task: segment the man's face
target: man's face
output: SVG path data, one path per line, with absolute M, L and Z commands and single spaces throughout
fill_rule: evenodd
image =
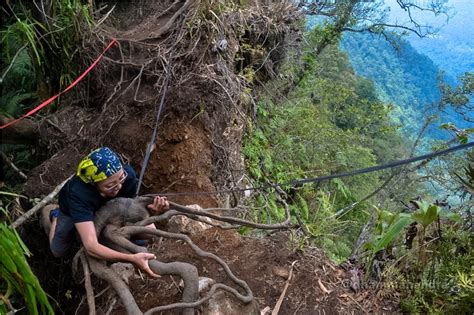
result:
M 117 196 L 123 184 L 127 177 L 127 173 L 122 169 L 121 170 L 114 174 L 110 177 L 102 181 L 96 183 L 96 186 L 99 191 L 100 194 L 104 197 L 109 198 Z

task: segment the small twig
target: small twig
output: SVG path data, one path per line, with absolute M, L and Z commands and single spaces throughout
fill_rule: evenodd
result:
M 175 21 L 179 15 L 180 15 L 186 10 L 187 10 L 190 5 L 194 0 L 186 0 L 186 2 L 182 5 L 180 9 L 179 9 L 169 18 L 164 26 L 160 27 L 156 33 L 152 33 L 153 36 L 151 36 L 141 39 L 142 40 L 150 40 L 158 38 L 169 31 L 171 27 L 175 24 Z
M 50 120 L 51 119 L 46 119 L 46 122 L 55 128 L 63 134 L 66 135 L 68 134 L 63 130 L 55 123 Z
M 116 297 L 115 299 L 114 297 L 110 305 L 108 311 L 107 309 L 106 315 L 112 314 L 111 313 L 117 301 Z
M 102 116 L 106 110 L 108 104 L 119 90 L 120 90 L 121 86 L 124 81 L 124 69 L 122 65 L 121 67 L 121 73 L 119 81 L 115 86 L 113 92 L 112 92 L 104 103 L 102 107 L 102 111 L 99 117 L 103 117 Z M 118 41 L 118 48 L 120 52 L 122 63 L 124 60 L 122 49 L 120 44 Z M 134 81 L 133 80 L 131 84 L 133 84 Z M 124 92 L 129 88 L 127 86 L 127 88 Z M 120 96 L 116 98 L 118 99 Z
M 174 286 L 175 286 L 178 291 L 178 292 L 182 292 L 181 288 L 179 286 L 174 279 L 172 275 L 170 275 L 170 277 Z
M 258 72 L 261 68 L 265 66 L 266 61 L 267 61 L 271 54 L 275 49 L 279 47 L 278 44 L 274 46 L 268 53 L 266 57 L 263 61 L 260 67 L 255 70 L 255 72 Z
M 155 16 L 155 19 L 157 19 L 165 15 L 166 14 L 172 9 L 180 2 L 179 0 L 175 0 L 169 7 L 162 12 L 158 12 L 160 13 Z
M 84 302 L 85 298 L 86 297 L 82 296 L 81 300 L 75 311 L 75 315 L 77 315 L 81 307 Z
M 412 253 L 412 251 L 417 251 L 421 249 L 423 247 L 427 247 L 427 245 L 431 244 L 431 243 L 436 241 L 440 239 L 439 237 L 436 237 L 431 240 L 423 244 L 421 244 L 412 249 L 413 250 L 408 252 L 400 257 L 395 261 L 392 263 L 390 264 L 393 266 L 397 265 L 399 262 L 410 254 Z
M 357 202 L 355 202 L 348 206 L 339 210 L 333 215 L 327 218 L 329 219 L 336 218 L 340 218 L 356 207 L 356 206 L 365 201 L 371 198 L 377 194 L 387 186 L 394 177 L 395 177 L 396 173 L 393 173 L 392 175 L 388 177 L 382 185 Z
M 326 294 L 330 294 L 331 292 L 331 290 L 328 290 L 323 284 L 320 278 L 318 280 L 318 284 L 321 290 L 322 291 Z
M 10 225 L 14 228 L 16 228 L 22 224 L 28 219 L 32 216 L 40 209 L 53 199 L 72 176 L 72 175 L 69 177 L 60 184 L 49 194 L 37 204 L 32 208 L 29 210 L 14 222 Z
M 357 304 L 362 311 L 366 314 L 368 314 L 368 312 L 363 308 L 361 304 L 354 299 L 354 298 L 349 295 L 346 296 L 348 297 Z
M 271 314 L 272 315 L 278 315 L 281 305 L 286 294 L 287 289 L 288 289 L 290 281 L 291 281 L 293 272 L 293 268 L 295 264 L 298 261 L 294 261 L 291 265 L 288 279 L 287 280 L 282 293 L 279 298 Z
M 27 177 L 12 161 L 10 161 L 4 152 L 0 152 L 2 158 L 5 162 L 7 164 L 15 171 L 24 179 L 25 179 L 26 181 Z
M 203 75 L 195 75 L 197 76 L 205 79 L 209 79 L 213 81 L 221 87 L 227 95 L 229 99 L 234 106 L 236 110 L 241 116 L 244 119 L 246 119 L 246 117 L 241 111 L 237 105 L 234 99 L 229 92 L 220 82 L 213 78 L 209 76 Z
M 110 15 L 115 8 L 115 5 L 113 5 L 113 7 L 100 19 L 96 25 L 96 28 L 98 28 Z
M 101 296 L 110 289 L 110 285 L 106 285 L 108 286 L 106 287 L 101 291 L 94 296 L 94 298 L 97 298 Z

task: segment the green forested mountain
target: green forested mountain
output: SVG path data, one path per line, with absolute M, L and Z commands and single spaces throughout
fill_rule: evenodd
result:
M 438 87 L 438 69 L 429 58 L 419 53 L 406 41 L 402 41 L 397 49 L 383 38 L 367 33 L 348 33 L 343 36 L 340 44 L 342 49 L 346 51 L 357 74 L 367 78 L 373 80 L 380 96 L 386 101 L 393 103 L 394 107 L 393 116 L 398 123 L 403 126 L 404 130 L 415 135 L 424 120 L 430 113 L 429 108 L 440 99 L 440 93 Z M 433 129 L 430 134 L 435 137 L 438 133 Z
M 274 81 L 268 84 L 257 105 L 257 118 L 246 138 L 243 149 L 247 168 L 254 186 L 277 182 L 283 183 L 300 178 L 309 178 L 381 164 L 409 155 L 409 143 L 405 135 L 407 130 L 419 130 L 426 105 L 437 101 L 440 96 L 437 89 L 436 68 L 428 58 L 419 55 L 408 44 L 398 53 L 385 42 L 382 50 L 375 46 L 376 39 L 360 36 L 351 38 L 344 43 L 358 51 L 356 58 L 341 51 L 337 45 L 330 45 L 316 55 L 313 48 L 325 31 L 315 28 L 307 33 L 307 44 L 300 59 L 289 63 L 284 78 L 291 78 L 294 85 L 289 87 L 284 82 Z M 434 230 L 434 218 L 456 215 L 433 203 L 412 201 L 418 209 L 412 215 L 402 206 L 403 202 L 419 196 L 429 201 L 431 197 L 427 191 L 424 178 L 431 176 L 443 177 L 443 170 L 438 163 L 435 168 L 426 169 L 429 174 L 419 174 L 415 171 L 393 170 L 389 172 L 379 172 L 291 187 L 281 187 L 291 210 L 304 225 L 309 242 L 323 248 L 332 259 L 340 262 L 357 255 L 358 250 L 364 252 L 367 277 L 374 275 L 370 271 L 376 260 L 393 255 L 395 263 L 387 265 L 381 273 L 380 280 L 402 286 L 400 308 L 407 313 L 427 313 L 441 309 L 446 312 L 469 309 L 468 296 L 472 286 L 463 289 L 462 297 L 446 296 L 452 285 L 445 285 L 434 292 L 429 289 L 411 290 L 412 285 L 445 284 L 450 279 L 461 282 L 455 275 L 467 279 L 471 264 L 466 262 L 471 254 L 457 257 L 450 254 L 454 249 L 453 240 L 467 245 L 469 232 L 443 225 L 446 238 L 431 247 L 436 259 L 426 259 L 424 234 Z M 273 194 L 259 194 L 255 201 L 258 207 L 270 209 L 253 213 L 256 220 L 268 222 L 282 220 L 285 212 Z M 421 232 L 421 241 L 415 245 L 403 246 L 403 237 L 410 238 L 409 234 L 417 229 Z M 403 124 L 404 134 L 393 124 L 393 111 Z M 432 307 L 427 303 L 438 298 L 444 305 Z M 364 241 L 364 231 L 369 225 L 370 237 Z M 390 101 L 391 106 L 380 98 Z M 435 198 L 441 195 L 434 193 Z
M 435 34 L 421 38 L 415 34 L 411 34 L 406 38 L 416 50 L 426 55 L 443 71 L 444 71 L 452 77 L 456 78 L 468 71 L 474 71 L 474 20 L 472 17 L 474 14 L 474 6 L 472 0 L 448 0 L 447 4 L 449 8 L 447 16 L 443 14 L 437 15 L 419 13 L 415 15 L 420 22 L 435 26 L 439 31 Z M 384 0 L 391 9 L 390 14 L 391 20 L 406 21 L 407 17 L 406 12 L 397 5 L 396 0 Z
M 257 119 L 254 130 L 246 141 L 243 150 L 250 174 L 258 185 L 268 182 L 286 182 L 300 178 L 314 177 L 367 167 L 393 160 L 407 155 L 405 144 L 390 116 L 390 107 L 379 99 L 372 82 L 355 74 L 346 54 L 335 45 L 325 48 L 321 54 L 315 56 L 311 49 L 306 49 L 302 57 L 303 64 L 291 64 L 287 74 L 295 80 L 295 87 L 283 98 L 277 93 L 263 96 L 258 104 Z M 357 208 L 339 221 L 335 213 L 357 201 L 361 200 L 379 186 L 387 175 L 382 172 L 361 175 L 322 183 L 305 185 L 296 189 L 289 189 L 288 193 L 294 195 L 290 205 L 301 217 L 317 244 L 327 249 L 333 260 L 342 261 L 348 257 L 360 230 L 367 218 L 368 213 L 360 210 L 371 207 L 368 203 L 358 203 Z M 264 217 L 264 221 L 280 218 L 284 214 L 283 209 L 278 209 L 273 195 L 260 200 L 262 207 L 267 204 L 273 205 L 274 215 Z M 321 32 L 313 31 L 308 34 L 309 47 L 319 40 Z M 267 89 L 274 91 L 285 90 L 274 81 Z M 341 234 L 337 232 L 341 228 L 346 232 Z M 418 189 L 412 186 L 412 192 Z

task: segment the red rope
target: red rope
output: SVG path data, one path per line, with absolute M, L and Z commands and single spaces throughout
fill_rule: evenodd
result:
M 27 117 L 32 115 L 43 108 L 51 103 L 61 95 L 65 93 L 71 89 L 85 77 L 97 64 L 103 57 L 106 52 L 115 44 L 119 42 L 113 38 L 112 40 L 102 53 L 99 56 L 78 78 L 65 89 L 59 93 L 45 101 L 24 115 L 3 125 L 0 126 L 0 129 L 3 129 L 14 124 L 15 123 Z

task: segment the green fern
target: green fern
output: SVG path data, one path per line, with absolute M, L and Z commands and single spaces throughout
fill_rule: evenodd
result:
M 16 91 L 11 91 L 0 97 L 0 113 L 5 115 L 12 116 L 16 116 L 22 112 L 23 112 L 24 107 L 28 107 L 27 106 L 24 101 L 36 98 L 36 95 L 33 93 L 26 93 L 16 94 L 15 95 Z

